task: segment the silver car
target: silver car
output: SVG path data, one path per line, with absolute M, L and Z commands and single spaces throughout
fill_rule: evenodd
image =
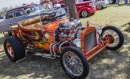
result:
M 56 14 L 56 16 L 59 16 L 66 13 L 65 12 L 61 11 L 65 9 L 60 9 L 60 10 L 56 8 L 46 10 L 41 6 L 37 4 L 30 4 L 28 5 L 24 5 L 24 6 L 12 9 L 7 12 L 4 19 L 0 21 L 0 32 L 4 32 L 2 33 L 7 32 L 8 32 L 9 35 L 12 34 L 10 28 L 10 26 L 15 25 L 20 21 L 26 19 L 33 17 L 38 16 L 41 14 L 48 14 L 48 15 L 55 12 Z
M 95 5 L 97 6 L 98 10 L 102 9 L 106 7 L 108 7 L 109 3 L 109 1 L 107 0 L 95 0 Z

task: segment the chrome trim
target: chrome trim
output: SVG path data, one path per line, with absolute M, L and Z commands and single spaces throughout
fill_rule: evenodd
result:
M 53 44 L 55 44 L 57 42 L 53 43 L 50 45 L 50 53 L 52 57 L 53 55 L 52 50 L 51 49 Z
M 53 57 L 56 58 L 55 46 L 61 42 L 56 43 L 54 44 L 52 50 L 53 50 L 52 54 L 53 52 Z
M 61 46 L 69 41 L 64 41 L 66 42 L 62 42 L 59 46 L 59 50 L 61 54 Z
M 0 25 L 0 27 L 3 26 L 12 25 L 10 26 L 17 24 L 19 22 L 13 22 L 15 23 L 11 23 Z

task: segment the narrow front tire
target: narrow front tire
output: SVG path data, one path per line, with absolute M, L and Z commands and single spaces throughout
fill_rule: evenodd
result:
M 60 60 L 60 63 L 63 69 L 68 76 L 73 79 L 82 79 L 86 78 L 89 72 L 89 66 L 86 58 L 79 49 L 72 47 L 67 47 L 63 49 L 62 52 Z
M 104 37 L 108 36 L 112 37 L 113 41 L 109 43 L 107 47 L 105 48 L 112 50 L 117 50 L 118 49 L 123 45 L 124 41 L 124 35 L 123 34 L 117 27 L 113 26 L 107 26 L 103 28 L 102 31 L 102 37 Z

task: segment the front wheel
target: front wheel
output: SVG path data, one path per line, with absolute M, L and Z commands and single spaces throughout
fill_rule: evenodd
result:
M 82 11 L 81 12 L 81 16 L 85 18 L 85 17 L 89 16 L 89 15 L 88 11 L 84 10 Z
M 67 47 L 63 49 L 62 52 L 60 60 L 60 63 L 63 69 L 67 75 L 73 79 L 82 79 L 86 78 L 89 72 L 89 66 L 86 58 L 79 49 L 72 47 Z
M 104 9 L 103 8 L 103 6 L 101 5 L 97 5 L 98 10 Z
M 124 37 L 121 31 L 117 28 L 113 26 L 107 26 L 103 28 L 102 31 L 102 37 L 108 37 L 112 40 L 111 41 L 106 48 L 112 50 L 117 50 L 118 49 L 123 45 L 124 41 Z

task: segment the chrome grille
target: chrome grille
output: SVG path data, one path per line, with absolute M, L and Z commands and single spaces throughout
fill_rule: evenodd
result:
M 93 31 L 89 33 L 84 36 L 84 48 L 85 52 L 87 52 L 91 49 L 97 45 L 96 34 L 96 30 Z

